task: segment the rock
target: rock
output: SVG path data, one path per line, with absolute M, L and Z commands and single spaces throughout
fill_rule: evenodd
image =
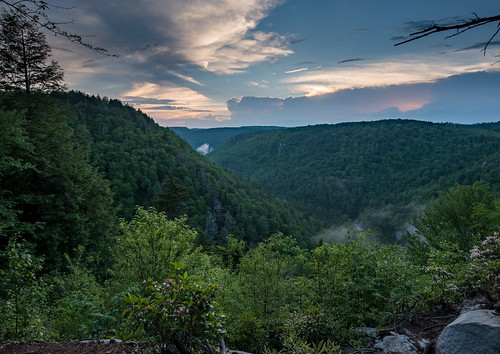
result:
M 355 329 L 361 332 L 366 335 L 366 336 L 375 338 L 377 335 L 377 329 L 372 327 L 359 327 Z
M 443 330 L 438 339 L 436 345 L 436 353 L 441 354 L 478 353 L 485 354 L 496 354 L 500 353 L 500 316 L 495 315 L 492 310 L 473 310 L 461 314 L 455 321 L 451 323 Z
M 375 344 L 373 348 L 382 349 L 384 353 L 397 353 L 412 354 L 416 354 L 417 350 L 415 346 L 411 341 L 408 336 L 404 335 L 399 335 L 393 332 L 392 331 L 392 335 L 384 337 L 382 341 Z

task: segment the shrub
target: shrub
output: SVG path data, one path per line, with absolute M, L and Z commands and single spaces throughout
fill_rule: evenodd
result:
M 129 325 L 133 326 L 138 332 L 145 330 L 160 346 L 164 352 L 168 344 L 174 344 L 180 349 L 184 347 L 193 347 L 198 346 L 204 348 L 208 346 L 210 341 L 214 341 L 224 333 L 224 316 L 219 313 L 218 306 L 213 299 L 218 288 L 217 284 L 207 283 L 185 273 L 159 281 L 146 281 L 142 294 L 125 296 L 125 302 L 130 305 L 122 314 L 127 314 L 130 320 Z
M 470 252 L 471 262 L 468 268 L 468 277 L 472 282 L 472 287 L 476 290 L 481 291 L 495 300 L 500 301 L 500 235 L 497 231 L 493 236 L 488 237 L 478 245 L 473 248 Z

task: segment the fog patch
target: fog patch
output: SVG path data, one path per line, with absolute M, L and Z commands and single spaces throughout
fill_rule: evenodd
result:
M 360 232 L 365 231 L 360 223 L 356 220 L 346 225 L 332 225 L 331 227 L 324 229 L 312 238 L 313 243 L 318 243 L 322 241 L 329 243 L 343 243 L 349 241 L 347 240 Z
M 213 149 L 208 143 L 205 143 L 196 148 L 196 150 L 197 152 L 203 155 L 206 155 L 214 150 Z

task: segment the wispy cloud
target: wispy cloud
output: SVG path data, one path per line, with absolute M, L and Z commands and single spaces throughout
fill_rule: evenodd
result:
M 164 86 L 149 82 L 141 82 L 139 83 L 134 83 L 132 88 L 124 93 L 121 99 L 150 115 L 156 119 L 167 121 L 173 121 L 195 119 L 224 119 L 228 114 L 227 107 L 223 104 L 214 102 L 206 96 L 186 87 L 170 86 L 168 83 Z
M 295 73 L 299 72 L 306 71 L 309 69 L 307 68 L 302 68 L 293 70 L 287 71 L 284 72 L 287 74 Z
M 464 73 L 495 70 L 491 65 L 492 57 L 482 57 L 478 59 L 477 51 L 476 52 L 449 53 L 445 56 L 429 58 L 424 56 L 400 57 L 366 63 L 360 61 L 360 64 L 347 67 L 332 67 L 309 71 L 283 79 L 282 81 L 291 85 L 292 91 L 297 95 L 314 96 L 346 89 L 418 83 L 433 82 L 441 78 Z
M 195 84 L 199 86 L 203 86 L 205 85 L 201 83 L 193 78 L 179 73 L 171 70 L 168 70 L 167 72 L 172 75 L 181 79 Z
M 350 62 L 361 61 L 365 59 L 360 58 L 350 58 L 352 59 L 347 59 L 339 61 L 336 63 L 341 64 Z

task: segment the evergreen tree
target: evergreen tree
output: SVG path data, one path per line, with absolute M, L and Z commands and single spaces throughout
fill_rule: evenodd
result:
M 162 188 L 156 200 L 156 203 L 159 209 L 160 210 L 166 212 L 168 216 L 172 218 L 177 217 L 181 214 L 189 197 L 189 194 L 187 188 L 180 184 L 175 182 L 175 180 L 171 177 L 170 177 L 164 181 Z
M 23 91 L 28 95 L 34 90 L 48 91 L 58 89 L 62 87 L 63 72 L 56 61 L 47 62 L 51 54 L 51 50 L 43 33 L 39 32 L 33 23 L 20 16 L 19 14 L 4 11 L 0 18 L 0 88 L 7 91 Z

